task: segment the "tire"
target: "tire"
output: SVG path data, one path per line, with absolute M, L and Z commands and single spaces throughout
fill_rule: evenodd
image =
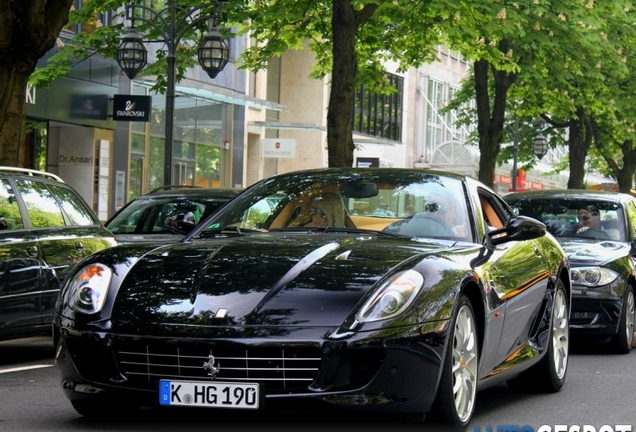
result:
M 478 351 L 479 343 L 473 308 L 468 298 L 462 294 L 458 300 L 456 313 L 453 317 L 447 343 L 446 354 L 444 358 L 442 374 L 433 410 L 434 419 L 454 428 L 462 431 L 466 429 L 472 418 L 475 409 L 479 352 Z
M 552 303 L 552 309 L 550 318 L 549 339 L 546 353 L 539 363 L 518 377 L 508 381 L 508 385 L 511 389 L 525 391 L 557 392 L 561 390 L 565 382 L 569 357 L 569 308 L 565 288 L 563 282 L 558 280 Z
M 627 286 L 625 290 L 618 330 L 617 334 L 613 336 L 611 343 L 616 352 L 622 354 L 626 354 L 630 352 L 634 341 L 635 308 L 634 301 L 634 292 L 632 286 Z

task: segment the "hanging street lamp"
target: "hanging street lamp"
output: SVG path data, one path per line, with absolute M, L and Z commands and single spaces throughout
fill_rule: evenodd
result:
M 210 78 L 214 79 L 227 64 L 229 60 L 229 49 L 227 41 L 217 30 L 217 21 L 220 17 L 223 5 L 228 0 L 220 0 L 188 9 L 176 6 L 176 0 L 168 0 L 168 6 L 160 11 L 146 6 L 133 3 L 126 5 L 126 18 L 132 22 L 129 32 L 122 40 L 117 53 L 117 61 L 124 72 L 132 81 L 147 63 L 147 52 L 142 38 L 135 29 L 135 21 L 140 21 L 152 27 L 161 34 L 162 40 L 151 42 L 163 42 L 167 48 L 167 76 L 164 163 L 164 185 L 172 184 L 174 126 L 176 59 L 176 49 L 182 38 L 189 30 L 193 29 L 203 22 L 207 23 L 208 29 L 199 46 L 198 53 L 198 61 Z M 211 13 L 204 13 L 210 5 L 213 9 Z
M 517 192 L 518 167 L 518 155 L 519 143 L 521 139 L 519 123 L 519 119 L 515 119 L 514 128 L 512 131 L 513 145 L 513 153 L 512 182 L 511 192 Z M 542 132 L 540 131 L 533 140 L 533 153 L 540 161 L 548 150 L 548 144 L 546 139 Z

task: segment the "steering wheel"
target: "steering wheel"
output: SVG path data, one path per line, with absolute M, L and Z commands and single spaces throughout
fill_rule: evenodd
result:
M 444 221 L 433 215 L 422 213 L 417 214 L 395 222 L 384 228 L 383 231 L 407 236 L 424 237 L 454 237 L 455 233 L 451 226 Z
M 603 230 L 594 228 L 590 228 L 584 231 L 578 232 L 576 234 L 577 237 L 590 238 L 600 240 L 610 240 L 611 238 L 607 232 Z

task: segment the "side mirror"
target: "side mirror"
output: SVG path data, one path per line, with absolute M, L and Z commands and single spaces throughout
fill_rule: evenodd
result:
M 0 216 L 0 230 L 4 230 L 8 229 L 8 223 L 5 217 Z
M 525 216 L 517 216 L 517 217 L 510 219 L 505 227 L 497 230 L 490 231 L 487 235 L 490 244 L 495 245 L 502 244 L 511 241 L 518 241 L 529 240 L 541 237 L 546 234 L 546 225 L 533 218 Z

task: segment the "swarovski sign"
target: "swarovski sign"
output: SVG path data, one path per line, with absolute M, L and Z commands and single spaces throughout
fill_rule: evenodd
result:
M 148 122 L 150 117 L 151 103 L 151 96 L 127 95 L 114 95 L 113 110 L 113 120 L 127 121 Z

